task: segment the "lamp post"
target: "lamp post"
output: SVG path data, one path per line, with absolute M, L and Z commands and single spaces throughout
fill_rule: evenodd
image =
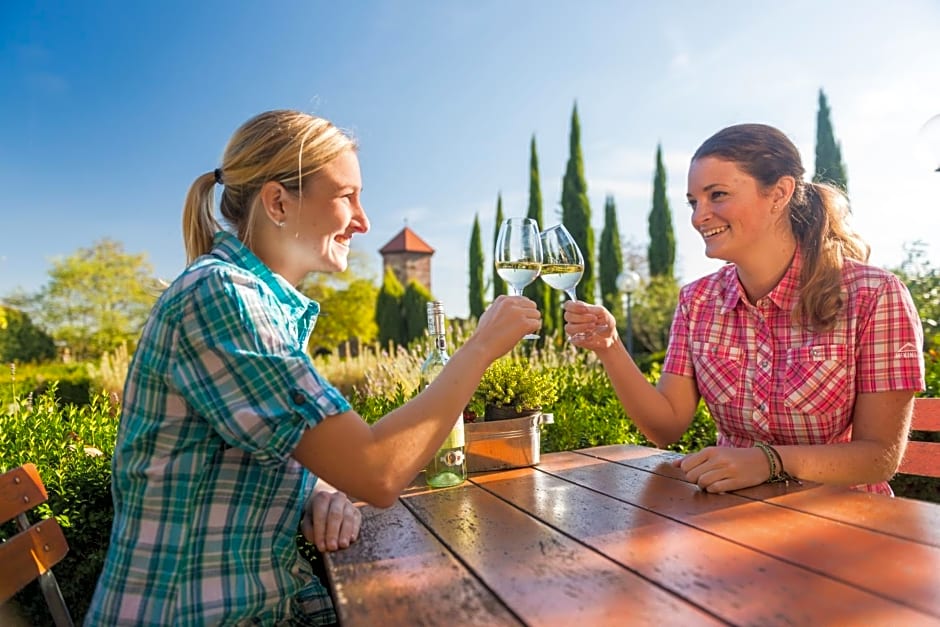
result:
M 632 295 L 640 285 L 640 278 L 639 274 L 631 270 L 626 270 L 617 277 L 617 286 L 619 291 L 622 292 L 622 300 L 626 318 L 625 339 L 625 344 L 628 352 L 632 358 L 633 352 L 632 308 Z

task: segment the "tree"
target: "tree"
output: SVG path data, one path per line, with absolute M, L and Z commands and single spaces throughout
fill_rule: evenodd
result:
M 674 277 L 675 249 L 675 237 L 672 224 L 671 213 L 666 192 L 666 175 L 662 160 L 662 151 L 660 143 L 657 147 L 654 179 L 653 202 L 648 221 L 650 240 L 648 256 L 649 260 L 649 272 L 651 277 L 663 276 L 668 277 Z
M 53 338 L 34 325 L 26 314 L 15 309 L 10 309 L 0 306 L 0 332 L 0 363 L 5 364 L 47 361 L 56 358 L 56 349 Z
M 415 340 L 424 336 L 428 325 L 427 304 L 434 299 L 426 287 L 414 280 L 410 280 L 406 286 L 402 300 L 402 310 L 404 319 L 405 335 L 402 345 L 407 346 Z
M 925 350 L 940 350 L 940 269 L 932 265 L 929 260 L 925 243 L 918 240 L 904 245 L 905 258 L 899 267 L 891 269 L 905 284 L 910 292 L 912 299 L 923 325 Z
M 634 339 L 640 347 L 637 352 L 656 353 L 664 351 L 667 345 L 671 326 L 678 300 L 679 286 L 672 276 L 661 275 L 652 277 L 634 297 L 632 308 L 632 322 Z
M 501 193 L 498 194 L 492 251 L 495 249 L 501 224 L 504 220 Z M 500 295 L 507 294 L 507 287 L 506 283 L 495 271 L 495 266 L 491 266 L 493 269 L 492 279 L 493 293 L 493 301 Z
M 57 341 L 65 344 L 73 357 L 79 360 L 93 359 L 124 344 L 133 344 L 161 289 L 145 254 L 132 254 L 125 252 L 121 243 L 106 238 L 99 241 L 89 248 L 81 248 L 73 255 L 52 261 L 49 282 L 35 295 L 6 300 L 25 313 Z
M 319 316 L 310 342 L 312 350 L 334 350 L 346 342 L 354 341 L 361 345 L 374 341 L 378 332 L 375 313 L 378 292 L 373 275 L 368 269 L 366 256 L 358 251 L 350 251 L 349 264 L 345 271 L 337 273 L 314 273 L 307 276 L 300 289 L 303 293 L 319 303 L 323 315 Z
M 569 147 L 569 156 L 562 186 L 562 221 L 581 249 L 585 261 L 584 273 L 577 289 L 578 299 L 593 303 L 595 291 L 594 264 L 594 242 L 591 221 L 591 211 L 587 193 L 587 184 L 585 179 L 580 141 L 580 126 L 576 102 L 572 111 Z
M 556 327 L 556 319 L 560 313 L 555 306 L 556 300 L 551 292 L 551 288 L 542 281 L 535 281 L 523 290 L 524 294 L 535 302 L 542 315 L 542 324 L 541 331 L 546 335 L 553 333 Z M 529 202 L 526 217 L 535 220 L 541 230 L 544 226 L 543 221 L 542 198 L 540 187 L 540 179 L 535 137 L 533 134 L 530 144 L 530 165 Z
M 381 345 L 386 348 L 389 344 L 398 345 L 403 345 L 407 344 L 405 324 L 402 307 L 402 301 L 405 290 L 391 268 L 387 266 L 383 279 L 382 285 L 377 296 L 375 310 L 375 318 L 378 330 L 378 338 Z
M 817 116 L 817 131 L 815 155 L 815 172 L 813 180 L 819 182 L 828 182 L 847 192 L 847 172 L 842 159 L 840 143 L 836 141 L 830 117 L 830 111 L 824 91 L 820 88 L 818 101 L 819 105 Z
M 617 316 L 620 299 L 617 286 L 617 278 L 623 269 L 623 257 L 615 205 L 613 196 L 607 195 L 605 202 L 605 210 L 604 223 L 599 246 L 599 279 L 602 305 Z
M 469 251 L 469 316 L 479 319 L 482 315 L 485 307 L 483 277 L 484 259 L 478 215 L 475 215 L 471 236 Z

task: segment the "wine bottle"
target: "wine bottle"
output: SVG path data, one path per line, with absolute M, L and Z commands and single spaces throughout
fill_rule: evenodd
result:
M 433 488 L 447 487 L 461 484 L 467 477 L 463 418 L 462 413 L 457 416 L 455 424 L 447 438 L 435 454 L 425 469 L 426 483 Z M 438 300 L 427 303 L 428 329 L 432 342 L 431 351 L 421 367 L 420 376 L 421 389 L 426 388 L 440 372 L 449 359 L 446 346 L 445 321 L 443 306 Z

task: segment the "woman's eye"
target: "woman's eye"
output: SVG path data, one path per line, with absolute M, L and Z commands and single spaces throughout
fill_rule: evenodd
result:
M 713 200 L 717 200 L 726 195 L 727 195 L 726 192 L 722 191 L 713 191 L 711 194 L 711 199 Z
M 696 201 L 689 199 L 687 199 L 686 203 L 692 211 L 694 211 L 696 207 Z

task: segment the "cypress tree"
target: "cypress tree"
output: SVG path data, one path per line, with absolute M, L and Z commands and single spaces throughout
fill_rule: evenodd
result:
M 388 347 L 390 343 L 396 345 L 406 345 L 405 321 L 403 315 L 402 301 L 405 289 L 390 267 L 387 267 L 383 278 L 382 286 L 378 293 L 376 301 L 376 321 L 378 329 L 378 341 L 384 347 Z
M 469 251 L 469 316 L 479 319 L 485 309 L 484 300 L 483 271 L 484 259 L 478 215 L 475 215 L 471 236 Z
M 570 151 L 562 186 L 562 221 L 581 249 L 585 264 L 583 276 L 577 288 L 577 298 L 593 304 L 595 291 L 594 260 L 594 237 L 591 225 L 591 211 L 587 193 L 587 186 L 584 174 L 583 161 L 580 143 L 580 126 L 576 102 L 571 116 Z
M 548 336 L 555 330 L 556 307 L 553 305 L 558 302 L 555 298 L 550 287 L 540 280 L 536 280 L 523 290 L 524 294 L 535 302 L 542 315 L 542 332 Z M 529 203 L 526 217 L 535 220 L 541 230 L 544 226 L 543 222 L 542 199 L 540 188 L 540 180 L 535 138 L 533 134 L 530 144 L 530 164 Z
M 427 305 L 433 298 L 429 291 L 421 284 L 412 279 L 405 288 L 402 298 L 402 308 L 404 324 L 404 331 L 403 346 L 408 346 L 415 340 L 424 336 L 427 328 Z
M 661 143 L 657 147 L 652 208 L 648 220 L 648 226 L 650 241 L 648 251 L 649 271 L 651 277 L 661 276 L 674 277 L 675 249 L 675 235 L 673 230 L 671 214 L 666 193 L 666 175 L 662 160 L 662 154 Z
M 847 192 L 847 175 L 845 166 L 842 159 L 840 142 L 836 142 L 830 116 L 830 111 L 824 91 L 820 88 L 818 102 L 816 147 L 815 152 L 815 171 L 813 180 L 819 182 L 828 182 Z
M 607 195 L 605 202 L 604 224 L 599 245 L 599 280 L 603 307 L 619 316 L 620 301 L 617 284 L 617 279 L 623 268 L 623 257 L 621 247 L 621 242 L 613 195 Z
M 501 193 L 498 194 L 496 213 L 496 218 L 493 236 L 493 246 L 491 250 L 495 252 L 496 244 L 501 224 L 504 220 L 502 204 Z M 492 282 L 493 288 L 493 301 L 500 295 L 507 294 L 507 287 L 506 283 L 495 271 L 495 266 L 493 266 Z

